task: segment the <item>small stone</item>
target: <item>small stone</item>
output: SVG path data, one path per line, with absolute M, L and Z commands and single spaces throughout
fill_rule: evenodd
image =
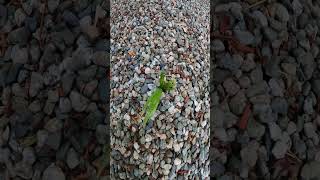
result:
M 77 16 L 72 12 L 68 10 L 64 10 L 62 15 L 63 19 L 68 25 L 73 26 L 78 26 L 79 24 L 79 20 Z
M 99 32 L 97 27 L 93 25 L 92 26 L 92 21 L 91 16 L 87 16 L 83 17 L 80 21 L 80 25 L 81 31 L 87 35 L 91 40 L 95 40 L 99 35 Z
M 279 84 L 278 80 L 272 78 L 272 79 L 269 80 L 269 86 L 271 90 L 272 95 L 275 96 L 280 96 L 282 97 L 284 93 L 283 91 L 284 87 L 280 85 L 280 82 Z
M 254 55 L 252 54 L 248 55 L 250 54 L 248 54 L 246 59 L 244 60 L 242 65 L 241 68 L 243 71 L 248 72 L 255 68 L 256 66 L 254 59 Z
M 108 67 L 108 54 L 106 52 L 100 51 L 98 51 L 94 53 L 93 56 L 92 60 L 93 62 L 94 63 L 99 66 L 106 67 Z
M 89 65 L 90 65 L 92 56 L 92 49 L 88 48 L 80 48 L 80 46 L 77 50 L 72 53 L 72 57 L 66 58 L 63 61 L 63 66 L 66 70 L 71 71 L 78 71 L 85 68 Z
M 36 158 L 33 148 L 29 147 L 25 147 L 27 148 L 24 148 L 22 155 L 23 153 L 23 162 L 27 163 L 31 165 L 36 161 Z
M 260 139 L 265 133 L 265 129 L 264 125 L 263 125 L 257 121 L 252 118 L 251 120 L 250 118 L 247 126 L 248 135 L 253 138 Z
M 109 133 L 109 129 L 108 126 L 100 124 L 98 126 L 97 124 L 96 131 L 96 135 L 98 143 L 103 144 L 105 144 L 107 141 L 107 137 Z
M 237 115 L 243 114 L 242 113 L 246 105 L 246 99 L 245 95 L 243 91 L 239 91 L 236 95 L 232 97 L 229 103 L 229 107 L 232 112 L 233 113 Z
M 10 31 L 10 32 L 7 39 L 8 43 L 13 44 L 25 44 L 27 43 L 29 38 L 31 34 L 27 28 L 25 27 L 20 27 L 22 28 L 18 28 L 12 31 Z
M 88 129 L 94 129 L 92 130 L 96 129 L 97 125 L 102 123 L 105 119 L 105 114 L 98 110 L 92 112 L 91 111 L 85 119 L 86 124 Z
M 27 16 L 24 21 L 25 25 L 31 33 L 35 33 L 37 29 L 37 18 L 33 16 L 34 17 L 31 17 Z M 31 53 L 30 53 L 31 55 L 33 54 Z
M 247 76 L 241 76 L 238 81 L 239 81 L 239 84 L 241 88 L 246 88 L 250 87 L 251 81 L 249 77 Z
M 267 83 L 265 81 L 261 81 L 263 82 L 260 82 L 251 86 L 251 88 L 249 88 L 246 90 L 246 94 L 248 97 L 252 97 L 260 94 L 264 94 L 268 92 L 269 90 Z
M 14 18 L 15 18 L 15 21 L 18 26 L 21 26 L 24 21 L 26 17 L 26 15 L 22 9 L 20 8 L 16 10 Z
M 43 173 L 42 180 L 53 180 L 55 179 L 64 180 L 66 179 L 64 174 L 62 170 L 53 163 L 47 167 L 44 171 Z
M 53 112 L 55 105 L 55 103 L 51 102 L 48 101 L 50 100 L 47 100 L 43 109 L 43 113 L 44 111 L 47 115 L 51 115 Z
M 25 70 L 21 70 L 19 73 L 18 78 L 17 79 L 18 83 L 22 83 L 23 82 L 28 78 L 29 74 L 29 72 Z
M 22 48 L 18 45 L 14 45 L 16 46 L 13 46 L 11 53 L 11 57 L 14 63 L 19 63 L 24 64 L 28 62 L 28 52 L 27 48 Z
M 86 85 L 84 89 L 83 94 L 88 97 L 91 97 L 93 93 L 96 89 L 98 85 L 98 80 L 94 80 L 86 84 Z
M 48 131 L 44 130 L 39 130 L 37 133 L 37 147 L 41 148 L 45 143 L 48 137 Z
M 252 17 L 256 20 L 255 21 L 261 25 L 263 27 L 268 26 L 268 21 L 266 17 L 261 11 L 257 10 L 256 10 L 252 13 Z
M 216 128 L 215 127 L 213 136 L 224 142 L 227 142 L 228 140 L 228 136 L 224 128 Z
M 53 118 L 51 119 L 46 123 L 45 128 L 47 130 L 50 132 L 55 132 L 61 130 L 63 127 L 63 122 L 60 120 L 56 118 Z
M 312 124 L 314 123 L 309 122 L 307 123 L 305 123 L 304 126 L 304 132 L 307 137 L 312 138 L 315 136 L 318 136 L 316 132 L 316 127 Z
M 71 91 L 69 98 L 70 98 L 72 106 L 73 109 L 78 112 L 83 112 L 86 108 L 89 103 L 89 100 L 77 92 L 75 91 Z
M 60 2 L 60 0 L 48 0 L 48 8 L 50 13 L 54 13 Z
M 98 87 L 99 99 L 102 103 L 106 103 L 108 100 L 109 96 L 106 90 L 109 84 L 108 85 L 108 80 L 105 78 L 104 78 L 100 80 L 99 83 Z
M 271 42 L 275 41 L 277 38 L 277 33 L 275 32 L 276 31 L 268 27 L 264 27 L 263 30 L 264 37 L 265 35 L 267 39 Z
M 281 115 L 286 115 L 288 111 L 288 103 L 286 99 L 282 98 L 274 98 L 271 103 L 272 110 L 276 113 L 283 114 Z
M 224 81 L 223 85 L 228 94 L 230 94 L 232 96 L 236 94 L 240 89 L 240 87 L 233 79 L 229 78 L 228 79 Z
M 5 83 L 7 84 L 11 84 L 17 81 L 17 78 L 20 71 L 22 67 L 22 64 L 18 63 L 20 64 L 15 64 L 15 63 L 10 66 L 5 79 Z
M 78 166 L 80 162 L 79 157 L 79 156 L 76 151 L 72 148 L 70 148 L 67 154 L 66 161 L 69 168 L 73 169 Z
M 276 157 L 275 158 L 279 159 L 284 158 L 285 155 L 288 149 L 288 145 L 285 143 L 281 141 L 277 141 L 274 146 L 272 150 L 272 154 Z
M 180 145 L 181 144 L 176 143 L 172 145 L 174 146 L 173 147 L 175 152 L 179 152 L 181 148 Z
M 241 155 L 241 159 L 251 167 L 254 167 L 257 161 L 258 157 L 257 153 L 255 149 L 251 147 L 246 147 L 242 149 L 241 148 L 240 155 Z
M 24 179 L 31 179 L 33 174 L 32 166 L 28 164 L 21 161 L 17 163 L 16 162 L 14 169 L 15 172 L 17 176 L 18 176 Z
M 294 12 L 298 17 L 303 11 L 303 7 L 299 0 L 293 0 L 292 3 L 292 7 Z
M 280 21 L 285 22 L 289 21 L 290 16 L 286 7 L 279 3 L 274 3 L 273 6 L 273 11 L 271 12 L 271 16 L 273 16 L 277 17 Z
M 236 30 L 234 31 L 235 35 L 235 36 L 240 42 L 241 43 L 245 45 L 251 45 L 255 42 L 255 38 L 252 33 L 248 31 Z
M 72 106 L 70 101 L 69 98 L 65 97 L 66 98 L 60 98 L 59 103 L 59 108 L 62 113 L 67 113 L 71 111 L 72 110 Z
M 133 156 L 133 158 L 137 160 L 138 158 L 139 160 L 139 155 L 137 151 L 134 151 Z
M 211 45 L 212 50 L 215 52 L 223 52 L 225 49 L 225 47 L 222 41 L 217 39 L 213 40 L 213 41 Z
M 147 134 L 145 136 L 145 141 L 147 142 L 151 142 L 153 139 L 151 135 Z
M 283 70 L 287 73 L 291 75 L 296 75 L 296 65 L 291 63 L 281 63 L 281 66 Z
M 150 74 L 151 73 L 151 69 L 148 67 L 147 66 L 144 70 L 145 74 Z
M 257 67 L 250 72 L 250 77 L 252 84 L 257 84 L 262 82 L 263 80 L 263 72 L 260 66 Z
M 164 175 L 168 175 L 170 172 L 170 170 L 172 166 L 171 164 L 165 164 L 163 167 L 163 173 Z
M 276 141 L 280 139 L 281 139 L 282 133 L 281 128 L 274 122 L 273 122 L 269 123 L 269 125 L 270 135 L 273 140 Z
M 47 147 L 54 149 L 52 150 L 57 150 L 59 149 L 62 137 L 61 131 L 56 131 L 58 132 L 50 133 L 49 134 L 46 140 L 45 144 L 49 146 Z
M 320 179 L 320 170 L 319 172 L 320 166 L 320 162 L 316 161 L 310 161 L 312 162 L 307 162 L 302 168 L 301 173 L 301 177 L 304 179 L 309 180 L 316 179 Z
M 174 165 L 178 166 L 181 165 L 181 161 L 182 163 L 181 159 L 177 158 L 174 160 Z
M 296 124 L 294 122 L 290 121 L 288 124 L 287 129 L 288 134 L 290 135 L 296 132 L 297 128 Z
M 218 62 L 217 63 L 220 67 L 233 71 L 237 70 L 242 64 L 243 60 L 243 58 L 239 55 L 234 55 L 232 58 L 229 53 L 226 53 L 225 55 L 220 58 L 218 58 Z
M 76 76 L 73 72 L 67 72 L 63 74 L 61 78 L 62 87 L 63 91 L 63 94 L 66 96 L 70 91 L 73 86 L 73 83 Z
M 307 96 L 304 101 L 303 108 L 304 112 L 311 115 L 312 114 L 314 113 L 313 102 L 312 98 L 309 96 Z
M 32 72 L 31 77 L 31 81 L 29 91 L 29 93 L 31 97 L 35 97 L 38 93 L 43 87 L 43 78 L 40 73 L 36 72 Z

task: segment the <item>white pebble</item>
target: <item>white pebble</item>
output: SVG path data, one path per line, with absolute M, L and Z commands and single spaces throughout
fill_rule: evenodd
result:
M 146 69 L 145 67 L 145 74 L 150 74 L 151 73 L 151 69 L 147 67 Z
M 138 155 L 137 151 L 134 151 L 133 156 L 134 159 L 138 159 L 139 157 L 139 153 Z
M 127 114 L 125 114 L 124 117 L 124 119 L 129 121 L 130 120 L 130 116 Z
M 137 142 L 135 142 L 134 145 L 133 145 L 136 150 L 140 149 L 139 148 L 139 146 Z
M 153 138 L 152 137 L 151 135 L 147 134 L 145 136 L 145 141 L 147 142 L 151 142 Z
M 175 112 L 176 111 L 174 106 L 171 106 L 168 110 L 170 114 L 174 114 Z
M 174 163 L 177 167 L 178 166 L 181 164 L 181 160 L 178 158 L 177 157 L 174 161 Z
M 174 145 L 173 143 L 173 147 L 175 152 L 179 152 L 181 148 L 179 144 L 175 143 Z

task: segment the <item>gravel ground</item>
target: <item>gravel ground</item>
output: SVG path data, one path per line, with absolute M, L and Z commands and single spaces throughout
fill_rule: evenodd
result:
M 47 0 L 43 1 L 37 0 L 14 0 L 10 1 L 0 0 L 0 92 L 1 96 L 0 105 L 0 180 L 15 179 L 51 180 L 78 179 L 108 179 L 105 170 L 109 168 L 104 149 L 109 145 L 108 139 L 109 129 L 106 120 L 108 93 L 107 89 L 108 83 L 106 75 L 108 63 L 108 20 L 108 1 L 94 0 L 71 1 Z
M 237 1 L 233 0 L 222 0 L 220 1 L 212 1 L 213 19 L 211 39 L 212 82 L 213 86 L 211 94 L 212 115 L 211 124 L 211 146 L 210 151 L 211 177 L 221 180 L 234 179 L 300 179 L 305 180 L 320 179 L 320 148 L 319 144 L 320 110 L 320 65 L 319 50 L 320 38 L 317 33 L 320 26 L 320 1 L 302 0 L 264 1 L 258 5 L 251 5 L 258 0 Z
M 130 1 L 121 0 L 111 3 L 111 64 L 112 70 L 110 107 L 111 117 L 110 121 L 111 133 L 111 179 L 185 179 L 209 179 L 209 94 L 208 90 L 209 72 L 209 1 L 205 0 L 193 1 L 160 1 L 156 0 L 146 1 Z M 139 114 L 146 100 L 158 82 L 159 73 L 161 68 L 178 81 L 176 89 L 162 97 L 161 103 L 151 123 L 145 130 L 142 126 L 142 119 Z

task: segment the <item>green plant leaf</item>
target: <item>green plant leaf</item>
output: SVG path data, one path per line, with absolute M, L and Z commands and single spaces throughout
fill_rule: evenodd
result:
M 146 103 L 143 108 L 143 113 L 145 113 L 145 117 L 143 121 L 144 126 L 146 126 L 149 121 L 152 117 L 156 111 L 161 99 L 163 92 L 167 92 L 174 89 L 176 85 L 176 83 L 175 79 L 172 79 L 168 81 L 166 80 L 165 73 L 162 71 L 161 70 L 160 76 L 159 83 L 160 81 L 160 86 L 156 88 L 148 99 Z

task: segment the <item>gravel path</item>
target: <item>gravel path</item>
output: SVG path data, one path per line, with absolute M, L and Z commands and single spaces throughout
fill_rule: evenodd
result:
M 108 64 L 108 25 L 108 6 L 107 1 L 97 0 L 71 1 L 48 0 L 42 1 L 38 0 L 8 1 L 0 0 L 0 142 L 0 180 L 14 179 L 53 180 L 78 179 L 108 179 L 107 175 L 109 163 L 106 158 L 107 154 L 104 147 L 108 147 L 109 126 L 106 118 L 108 95 L 107 91 L 108 81 L 106 75 Z
M 111 137 L 111 178 L 116 179 L 131 179 L 135 178 L 144 179 L 174 179 L 178 178 L 197 179 L 209 178 L 209 94 L 208 90 L 209 68 L 209 1 L 205 0 L 193 1 L 127 1 L 121 0 L 111 3 L 111 60 L 112 72 L 110 106 L 111 117 L 110 126 L 112 130 Z M 163 97 L 151 124 L 145 130 L 142 126 L 139 114 L 146 100 L 158 82 L 159 73 L 161 68 L 177 80 L 177 88 Z
M 215 66 L 212 66 L 212 82 L 213 88 L 212 96 L 211 143 L 210 155 L 211 165 L 211 176 L 217 179 L 301 179 L 305 180 L 320 179 L 320 147 L 319 143 L 320 135 L 320 68 L 319 51 L 320 39 L 318 33 L 320 25 L 320 1 L 288 0 L 281 1 L 269 0 L 257 5 L 253 4 L 261 1 L 254 0 L 236 1 L 222 0 L 213 2 L 213 31 L 211 43 L 212 61 Z

